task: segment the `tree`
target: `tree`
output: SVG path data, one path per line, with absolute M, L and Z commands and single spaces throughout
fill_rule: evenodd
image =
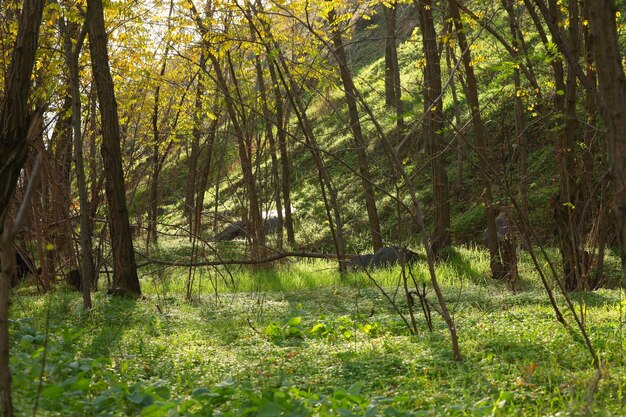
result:
M 45 2 L 41 0 L 24 0 L 20 17 L 18 29 L 5 86 L 5 93 L 0 110 L 0 260 L 2 267 L 0 274 L 0 406 L 5 417 L 13 417 L 13 408 L 11 398 L 11 374 L 9 364 L 9 293 L 15 265 L 15 258 L 13 244 L 15 236 L 23 219 L 23 210 L 18 213 L 17 222 L 10 221 L 8 212 L 18 179 L 21 174 L 27 155 L 27 139 L 34 134 L 34 130 L 41 129 L 42 117 L 41 112 L 29 112 L 28 102 L 31 84 L 31 77 L 38 45 L 39 31 Z M 29 198 L 24 198 L 22 208 L 27 204 Z
M 520 29 L 519 28 L 519 15 L 516 10 L 513 0 L 502 0 L 502 4 L 506 11 L 509 19 L 509 27 L 511 34 L 512 58 L 515 66 L 513 75 L 514 87 L 514 98 L 515 134 L 517 138 L 519 153 L 519 195 L 520 205 L 524 215 L 528 215 L 528 142 L 526 134 L 526 129 L 523 98 L 524 94 L 521 83 L 521 79 L 519 65 L 520 57 L 523 43 Z
M 77 36 L 75 47 L 72 43 L 72 37 L 66 25 L 65 18 L 61 17 L 59 21 L 60 32 L 63 39 L 64 54 L 68 75 L 72 105 L 71 122 L 73 137 L 76 179 L 79 197 L 80 213 L 80 268 L 82 284 L 83 304 L 85 309 L 91 309 L 92 304 L 90 291 L 92 284 L 96 281 L 95 277 L 96 273 L 93 258 L 92 243 L 93 231 L 92 224 L 89 217 L 90 209 L 87 191 L 87 183 L 85 174 L 83 144 L 81 129 L 81 104 L 79 70 L 79 58 L 87 30 L 85 22 Z
M 577 110 L 578 82 L 584 87 L 587 100 L 596 94 L 595 87 L 580 66 L 581 56 L 581 19 L 577 0 L 568 1 L 566 9 L 555 0 L 551 0 L 547 3 L 543 0 L 534 0 L 552 37 L 551 43 L 543 32 L 542 24 L 533 7 L 527 4 L 530 13 L 547 49 L 553 44 L 558 48 L 559 55 L 553 53 L 552 62 L 555 90 L 554 105 L 555 109 L 554 124 L 554 138 L 559 180 L 559 194 L 553 200 L 553 216 L 560 239 L 559 247 L 562 259 L 563 271 L 563 285 L 569 291 L 593 288 L 597 284 L 591 280 L 591 267 L 592 257 L 584 247 L 591 216 L 587 214 L 594 211 L 588 208 L 593 206 L 594 194 L 588 192 L 588 182 L 592 173 L 585 172 L 589 167 L 589 157 L 580 152 L 578 144 L 584 140 L 580 132 L 585 130 L 578 119 Z M 561 21 L 567 21 L 567 33 L 562 28 Z M 565 73 L 563 69 L 563 60 L 566 64 Z
M 289 154 L 287 150 L 287 122 L 289 113 L 284 110 L 283 101 L 285 100 L 284 96 L 281 92 L 280 85 L 275 68 L 275 61 L 268 59 L 271 79 L 273 87 L 276 121 L 278 146 L 280 155 L 281 172 L 282 176 L 281 186 L 283 201 L 284 214 L 283 218 L 287 236 L 287 240 L 290 245 L 294 246 L 296 245 L 292 214 L 291 191 L 290 181 L 291 173 L 291 163 Z
M 502 261 L 496 224 L 496 209 L 494 205 L 492 186 L 489 176 L 491 165 L 490 153 L 487 146 L 484 124 L 482 118 L 478 93 L 478 87 L 471 56 L 470 48 L 460 14 L 457 0 L 450 0 L 449 6 L 461 52 L 461 58 L 465 69 L 467 98 L 470 109 L 475 146 L 475 150 L 478 160 L 480 176 L 483 189 L 483 201 L 485 208 L 489 241 L 490 265 L 493 279 L 503 280 L 512 274 L 503 267 L 512 263 Z
M 430 237 L 430 244 L 435 257 L 441 248 L 450 245 L 450 211 L 446 157 L 447 156 L 446 147 L 442 133 L 443 127 L 443 98 L 441 78 L 440 55 L 437 43 L 437 36 L 432 13 L 432 4 L 430 0 L 416 1 L 422 34 L 423 51 L 425 59 L 423 93 L 424 98 L 423 129 L 424 141 L 426 145 L 431 164 L 434 208 L 434 229 Z
M 601 101 L 600 100 L 601 113 L 607 138 L 610 161 L 610 173 L 613 184 L 613 213 L 617 227 L 617 232 L 621 247 L 622 271 L 622 287 L 626 288 L 626 79 L 622 62 L 622 54 L 618 40 L 618 34 L 616 25 L 617 9 L 613 0 L 588 0 L 590 25 L 590 42 L 596 63 Z
M 137 296 L 141 294 L 136 265 L 125 195 L 124 176 L 122 168 L 122 159 L 120 147 L 120 135 L 116 101 L 108 59 L 106 34 L 104 22 L 104 14 L 101 0 L 88 0 L 86 20 L 87 21 L 93 74 L 98 96 L 103 138 L 101 150 L 106 176 L 106 193 L 109 207 L 109 221 L 113 262 L 113 285 L 116 291 L 133 296 Z
M 367 210 L 373 250 L 375 252 L 383 246 L 383 242 L 374 192 L 373 182 L 368 163 L 366 144 L 363 134 L 357 105 L 356 88 L 348 66 L 347 56 L 344 48 L 341 30 L 338 24 L 335 8 L 328 12 L 328 20 L 330 25 L 332 44 L 334 48 L 333 54 L 337 61 L 344 90 L 344 95 L 348 108 L 350 126 L 353 136 L 358 161 L 358 165 L 361 182 L 365 198 L 365 204 Z
M 206 90 L 204 76 L 207 71 L 206 66 L 206 58 L 200 53 L 199 63 L 200 69 L 197 78 L 196 92 L 193 111 L 193 126 L 191 148 L 188 161 L 188 173 L 185 190 L 185 202 L 183 210 L 188 219 L 189 229 L 191 233 L 198 233 L 194 225 L 199 219 L 194 220 L 196 209 L 196 189 L 199 182 L 202 182 L 202 178 L 197 175 L 197 170 L 201 147 L 201 139 L 203 132 L 204 122 L 206 118 L 203 106 L 203 96 Z M 198 198 L 202 193 L 202 200 L 205 190 L 198 187 Z M 207 170 L 211 162 L 211 158 L 209 158 L 204 166 Z M 210 157 L 212 154 L 212 143 L 208 153 Z
M 389 3 L 383 2 L 383 12 L 384 16 L 386 33 L 385 44 L 385 98 L 386 104 L 396 110 L 397 126 L 400 130 L 404 128 L 403 109 L 403 104 L 401 98 L 402 92 L 400 76 L 400 70 L 398 61 L 397 48 L 396 20 L 398 3 L 394 0 Z
M 217 87 L 224 96 L 226 110 L 232 124 L 236 138 L 239 158 L 248 200 L 248 229 L 252 244 L 252 257 L 258 259 L 262 255 L 265 238 L 262 225 L 259 201 L 252 161 L 252 148 L 244 115 L 245 111 L 238 111 L 237 100 L 241 103 L 241 94 L 231 55 L 227 52 L 223 54 L 226 60 L 226 67 L 229 71 L 230 80 L 233 85 L 233 91 L 231 91 L 227 77 L 227 73 L 223 70 L 224 65 L 220 60 L 219 52 L 215 51 L 209 41 L 211 34 L 198 12 L 192 0 L 188 0 L 197 27 L 204 40 L 204 51 L 212 65 Z

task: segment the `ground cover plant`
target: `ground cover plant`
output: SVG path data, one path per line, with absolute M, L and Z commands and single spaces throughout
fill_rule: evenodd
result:
M 207 283 L 199 284 L 191 301 L 185 301 L 180 270 L 172 269 L 143 282 L 144 298 L 135 300 L 96 294 L 93 311 L 84 311 L 77 293 L 62 290 L 45 296 L 29 294 L 27 287 L 18 289 L 12 309 L 12 367 L 14 378 L 14 399 L 18 415 L 33 413 L 37 415 L 248 416 L 311 415 L 461 415 L 624 415 L 626 381 L 624 325 L 625 302 L 620 291 L 607 289 L 581 295 L 577 302 L 602 363 L 602 378 L 598 379 L 589 355 L 581 341 L 555 320 L 554 313 L 536 277 L 529 267 L 520 292 L 513 293 L 503 284 L 487 280 L 488 258 L 480 249 L 463 249 L 437 268 L 457 326 L 464 360 L 453 361 L 445 325 L 439 317 L 433 316 L 434 331 L 430 334 L 423 317 L 418 317 L 419 333 L 413 336 L 386 299 L 363 272 L 341 278 L 327 261 L 288 263 L 271 270 L 241 270 L 232 274 L 238 290 L 223 285 L 217 292 Z M 371 274 L 393 296 L 399 273 L 398 269 Z M 426 280 L 425 267 L 418 264 L 413 268 L 418 280 Z M 406 301 L 397 296 L 398 308 L 406 313 Z

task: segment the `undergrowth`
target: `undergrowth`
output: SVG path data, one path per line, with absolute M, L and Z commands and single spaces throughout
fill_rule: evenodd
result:
M 588 352 L 558 321 L 526 258 L 522 256 L 523 291 L 515 293 L 487 278 L 488 258 L 480 249 L 468 248 L 456 251 L 437 269 L 458 330 L 464 361 L 453 361 L 448 332 L 442 320 L 433 312 L 434 331 L 429 334 L 424 318 L 417 316 L 419 334 L 412 337 L 403 321 L 370 281 L 375 278 L 395 300 L 401 313 L 407 314 L 406 300 L 396 288 L 400 271 L 395 270 L 339 276 L 329 261 L 288 262 L 272 270 L 235 270 L 227 279 L 224 271 L 198 271 L 192 300 L 184 301 L 185 270 L 171 268 L 142 281 L 144 297 L 138 300 L 119 299 L 96 293 L 92 312 L 82 311 L 80 294 L 60 290 L 46 295 L 29 295 L 24 287 L 13 296 L 11 332 L 14 399 L 19 415 L 265 416 L 354 415 L 452 415 L 463 416 L 512 415 L 624 415 L 626 383 L 623 294 L 616 290 L 603 290 L 582 295 L 576 301 L 602 362 L 602 376 L 592 397 L 589 387 L 597 378 Z M 428 284 L 429 279 L 423 264 L 412 268 L 417 280 Z M 426 296 L 434 302 L 432 290 Z

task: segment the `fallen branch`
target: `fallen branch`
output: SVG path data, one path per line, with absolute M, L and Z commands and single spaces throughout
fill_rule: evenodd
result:
M 336 255 L 323 254 L 307 252 L 277 252 L 274 254 L 267 257 L 255 260 L 253 259 L 228 259 L 212 261 L 189 262 L 183 261 L 170 261 L 151 258 L 146 254 L 139 251 L 134 251 L 139 255 L 146 259 L 143 263 L 138 263 L 137 268 L 149 265 L 161 265 L 187 267 L 215 266 L 230 265 L 257 265 L 269 263 L 285 258 L 289 258 L 293 257 L 298 258 L 321 259 L 333 260 L 337 259 Z

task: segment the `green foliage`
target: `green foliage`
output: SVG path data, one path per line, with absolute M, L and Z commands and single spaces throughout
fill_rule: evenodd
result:
M 263 332 L 270 340 L 277 342 L 286 338 L 302 338 L 303 334 L 301 329 L 302 317 L 296 316 L 298 317 L 292 317 L 287 319 L 283 324 L 279 324 L 275 322 L 270 323 Z
M 331 342 L 337 341 L 339 339 L 344 339 L 348 341 L 354 340 L 356 336 L 356 332 L 359 331 L 365 335 L 374 338 L 385 334 L 380 323 L 374 322 L 369 322 L 363 314 L 356 317 L 343 316 L 335 318 L 330 318 L 322 314 L 317 323 L 309 330 L 309 334 L 314 337 L 319 337 Z
M 235 292 L 231 289 L 215 294 L 209 286 L 198 292 L 192 303 L 182 302 L 184 292 L 146 292 L 146 299 L 133 301 L 96 294 L 93 312 L 82 312 L 80 294 L 60 291 L 43 296 L 23 295 L 12 306 L 11 342 L 15 404 L 20 414 L 31 412 L 38 397 L 38 415 L 250 416 L 269 415 L 369 416 L 388 415 L 482 416 L 579 414 L 587 410 L 594 415 L 623 415 L 626 385 L 625 342 L 620 336 L 620 318 L 625 307 L 618 291 L 604 290 L 582 295 L 577 299 L 593 343 L 602 358 L 606 377 L 601 379 L 593 403 L 588 403 L 588 385 L 595 377 L 586 348 L 558 323 L 527 255 L 522 255 L 520 269 L 523 292 L 513 293 L 488 279 L 488 258 L 483 250 L 464 248 L 452 252 L 436 267 L 445 295 L 455 316 L 464 362 L 452 361 L 447 330 L 442 320 L 433 314 L 434 333 L 429 333 L 420 311 L 415 312 L 419 334 L 412 337 L 391 306 L 361 273 L 342 278 L 337 273 L 326 271 L 333 265 L 322 261 L 294 263 L 277 268 L 274 273 L 241 271 L 232 276 L 239 287 L 252 287 L 252 279 L 258 278 L 255 291 Z M 399 273 L 398 268 L 373 274 L 391 295 L 395 294 Z M 412 268 L 418 282 L 430 282 L 424 265 L 418 264 Z M 175 273 L 169 290 L 183 289 Z M 406 300 L 397 296 L 397 307 L 406 314 Z M 434 295 L 428 290 L 427 297 L 434 302 Z

